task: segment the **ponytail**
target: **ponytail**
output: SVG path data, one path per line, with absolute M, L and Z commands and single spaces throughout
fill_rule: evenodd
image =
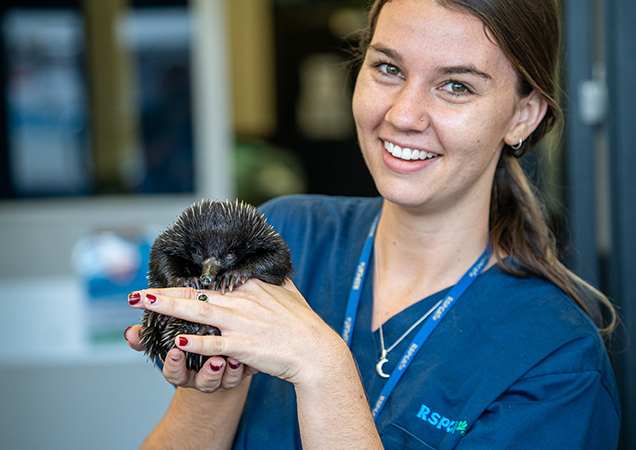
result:
M 536 189 L 529 181 L 519 164 L 517 158 L 507 152 L 502 152 L 495 174 L 490 205 L 490 232 L 494 252 L 503 271 L 517 277 L 537 276 L 553 283 L 574 300 L 593 320 L 606 341 L 617 323 L 617 314 L 612 304 L 602 293 L 567 269 L 560 261 L 557 255 L 555 238 L 547 224 L 545 211 L 538 197 Z M 501 255 L 508 255 L 510 259 L 503 259 Z

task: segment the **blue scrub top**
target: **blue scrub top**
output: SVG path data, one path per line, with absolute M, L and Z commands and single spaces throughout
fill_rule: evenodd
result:
M 514 278 L 493 267 L 481 275 L 450 311 L 420 350 L 394 391 L 375 424 L 386 449 L 535 449 L 539 448 L 582 449 L 616 449 L 620 420 L 620 408 L 614 375 L 602 340 L 594 324 L 574 302 L 555 286 L 538 278 Z M 315 311 L 340 334 L 342 328 L 349 291 L 370 224 L 382 205 L 382 198 L 352 198 L 317 196 L 293 196 L 274 200 L 258 208 L 289 245 L 296 272 L 292 280 Z M 298 427 L 295 392 L 291 383 L 258 373 L 253 378 L 235 442 L 234 449 L 302 449 Z M 380 353 L 379 334 L 371 331 L 372 307 L 372 266 L 364 285 L 351 346 L 370 405 L 375 402 L 386 380 L 378 376 L 375 369 Z M 396 315 L 382 326 L 387 347 L 395 341 L 445 294 L 446 290 L 426 298 Z M 417 329 L 391 352 L 383 371 L 390 373 Z

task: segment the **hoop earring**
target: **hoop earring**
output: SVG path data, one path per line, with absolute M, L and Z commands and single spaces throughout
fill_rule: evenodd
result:
M 519 140 L 519 143 L 515 145 L 513 145 L 510 147 L 514 150 L 516 150 L 520 149 L 523 144 L 523 140 L 521 137 Z

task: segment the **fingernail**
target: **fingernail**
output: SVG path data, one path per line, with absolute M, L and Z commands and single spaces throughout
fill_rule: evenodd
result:
M 127 342 L 128 340 L 126 336 L 127 331 L 131 328 L 130 326 L 125 329 L 123 335 L 124 333 L 124 337 Z
M 230 367 L 230 368 L 235 370 L 239 368 L 240 364 L 240 362 L 233 363 L 228 360 L 228 364 Z
M 187 346 L 189 342 L 187 338 L 182 336 L 180 337 L 179 338 L 179 346 Z
M 181 359 L 182 353 L 180 352 L 175 356 L 171 356 L 170 358 L 173 362 L 178 363 Z
M 128 301 L 130 305 L 134 305 L 140 302 L 141 298 L 141 294 L 138 292 L 133 292 L 128 295 Z
M 156 302 L 157 298 L 157 297 L 151 294 L 146 294 L 146 297 L 152 305 L 153 304 Z
M 210 367 L 212 371 L 217 372 L 221 369 L 221 366 L 217 366 L 212 364 L 213 363 L 210 363 Z

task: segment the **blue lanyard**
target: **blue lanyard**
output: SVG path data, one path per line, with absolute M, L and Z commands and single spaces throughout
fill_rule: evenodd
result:
M 424 323 L 407 348 L 398 364 L 391 374 L 374 405 L 372 412 L 374 420 L 376 420 L 395 387 L 421 347 L 451 308 L 473 283 L 489 260 L 492 252 L 489 244 L 484 252 L 480 257 L 439 304 L 435 310 Z M 362 288 L 367 271 L 374 242 L 374 238 L 381 213 L 381 210 L 375 218 L 370 228 L 367 239 L 357 266 L 347 305 L 342 337 L 350 347 L 358 309 L 360 301 Z

